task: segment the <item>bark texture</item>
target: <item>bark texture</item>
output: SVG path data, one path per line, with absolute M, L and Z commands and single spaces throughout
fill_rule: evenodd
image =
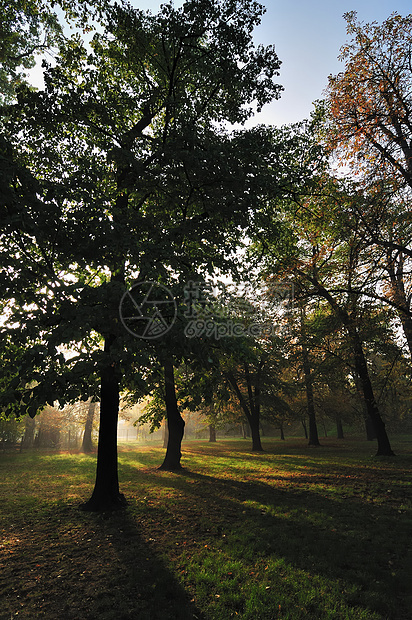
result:
M 96 477 L 95 486 L 90 500 L 83 505 L 82 509 L 86 511 L 100 511 L 120 509 L 127 505 L 125 497 L 119 490 L 117 451 L 117 431 L 119 407 L 119 385 L 115 365 L 111 363 L 103 369 L 101 374 L 100 415 L 100 421 L 98 445 Z M 106 340 L 105 347 L 106 352 L 110 351 L 110 341 Z
M 216 429 L 214 425 L 213 424 L 209 424 L 209 442 L 216 442 Z
M 394 456 L 386 431 L 385 424 L 381 416 L 374 396 L 373 389 L 368 370 L 365 356 L 360 338 L 356 328 L 349 326 L 348 330 L 353 346 L 356 371 L 358 375 L 363 395 L 367 413 L 372 423 L 378 445 L 377 456 Z
M 97 403 L 90 401 L 88 405 L 88 409 L 87 414 L 83 436 L 81 448 L 82 452 L 89 453 L 93 451 L 92 432 L 95 413 L 97 409 Z
M 318 446 L 320 445 L 317 426 L 314 399 L 311 368 L 310 366 L 309 355 L 306 342 L 306 338 L 305 321 L 303 311 L 301 313 L 301 336 L 302 358 L 307 404 L 307 410 L 309 422 L 309 437 L 308 446 Z
M 159 469 L 171 471 L 182 470 L 181 459 L 181 443 L 183 438 L 185 422 L 181 416 L 179 410 L 176 395 L 174 375 L 174 367 L 172 362 L 168 360 L 163 363 L 164 371 L 165 393 L 165 400 L 167 417 L 168 433 L 168 440 L 165 458 Z

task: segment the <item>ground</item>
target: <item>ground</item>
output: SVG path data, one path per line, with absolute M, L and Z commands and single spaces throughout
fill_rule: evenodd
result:
M 252 454 L 248 441 L 183 442 L 183 473 L 158 471 L 164 452 L 158 443 L 145 448 L 131 443 L 121 446 L 119 454 L 121 487 L 130 504 L 124 511 L 97 514 L 81 512 L 77 507 L 91 495 L 96 455 L 34 451 L 0 454 L 1 509 L 1 598 L 0 619 L 94 620 L 215 619 L 379 619 L 406 620 L 412 617 L 410 534 L 411 530 L 412 441 L 402 437 L 393 441 L 397 458 L 373 458 L 375 445 L 354 438 L 344 441 L 325 439 L 321 448 L 307 448 L 305 440 L 266 441 L 264 454 Z

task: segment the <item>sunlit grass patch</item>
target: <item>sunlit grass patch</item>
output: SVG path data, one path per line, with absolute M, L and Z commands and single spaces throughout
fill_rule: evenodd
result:
M 410 553 L 412 450 L 405 441 L 397 459 L 373 459 L 367 442 L 348 441 L 335 447 L 333 442 L 318 450 L 308 449 L 304 442 L 265 442 L 266 452 L 252 455 L 248 441 L 220 441 L 216 444 L 184 441 L 182 473 L 158 471 L 165 452 L 159 444 L 144 447 L 128 445 L 118 453 L 121 489 L 129 499 L 129 507 L 122 513 L 93 515 L 79 512 L 78 505 L 91 494 L 97 455 L 33 452 L 0 455 L 1 521 L 5 620 L 18 612 L 18 617 L 77 620 L 87 619 L 182 618 L 307 619 L 406 620 L 412 617 L 410 582 L 412 562 Z

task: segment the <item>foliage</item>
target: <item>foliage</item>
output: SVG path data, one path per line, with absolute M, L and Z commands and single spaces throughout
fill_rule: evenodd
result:
M 0 103 L 12 99 L 15 93 L 15 87 L 27 80 L 27 70 L 33 68 L 35 64 L 35 55 L 47 51 L 58 40 L 61 33 L 61 28 L 56 15 L 52 10 L 51 3 L 34 0 L 18 0 L 6 1 L 2 0 L 0 4 Z
M 21 419 L 14 416 L 7 418 L 0 414 L 0 444 L 2 449 L 9 446 L 14 448 L 18 442 L 21 438 L 24 431 L 24 424 Z
M 0 5 L 0 104 L 12 101 L 16 98 L 16 90 L 20 85 L 29 83 L 27 70 L 34 68 L 38 56 L 54 56 L 58 51 L 59 46 L 63 45 L 66 29 L 75 27 L 83 29 L 84 34 L 92 29 L 92 24 L 100 20 L 109 3 L 104 0 L 89 2 L 58 0 L 1 0 Z
M 3 298 L 9 302 L 10 324 L 9 334 L 27 350 L 21 365 L 23 381 L 36 380 L 27 410 L 33 415 L 44 402 L 70 402 L 79 396 L 95 395 L 101 369 L 114 362 L 121 387 L 145 392 L 143 373 L 130 370 L 148 367 L 154 350 L 127 336 L 118 319 L 119 303 L 127 285 L 139 279 L 161 280 L 173 287 L 178 277 L 233 266 L 233 251 L 256 203 L 251 191 L 261 183 L 245 153 L 253 141 L 258 152 L 259 141 L 246 131 L 229 134 L 222 123 L 245 121 L 251 114 L 252 102 L 260 107 L 279 93 L 279 86 L 272 81 L 280 65 L 273 48 L 254 47 L 251 33 L 264 11 L 258 3 L 246 1 L 217 3 L 206 1 L 186 3 L 180 10 L 164 4 L 157 17 L 122 5 L 107 10 L 103 31 L 94 33 L 90 52 L 77 34 L 72 36 L 61 48 L 55 64 L 45 72 L 46 90 L 36 93 L 20 88 L 18 104 L 3 109 L 1 176 L 6 189 L 1 201 L 6 214 L 3 222 L 1 248 Z M 75 357 L 62 356 L 61 347 L 75 351 Z
M 361 224 L 376 271 L 381 273 L 385 302 L 396 308 L 410 352 L 412 351 L 412 329 L 410 297 L 410 260 L 412 255 L 410 245 L 410 193 L 412 185 L 411 164 L 411 69 L 412 15 L 402 17 L 395 13 L 382 23 L 363 24 L 357 20 L 355 11 L 345 14 L 350 42 L 341 48 L 341 58 L 345 63 L 345 70 L 329 79 L 326 103 L 329 132 L 323 134 L 324 141 L 338 159 L 347 164 L 351 175 L 361 175 L 360 181 L 367 189 L 367 198 L 356 208 L 357 218 Z
M 394 13 L 381 24 L 364 24 L 357 21 L 355 12 L 345 13 L 348 34 L 352 40 L 341 48 L 341 58 L 345 63 L 344 71 L 329 79 L 328 100 L 334 124 L 330 137 L 332 146 L 339 148 L 344 158 L 348 156 L 353 165 L 352 172 L 363 171 L 395 179 L 412 189 L 411 140 L 412 101 L 411 97 L 412 15 L 404 17 Z

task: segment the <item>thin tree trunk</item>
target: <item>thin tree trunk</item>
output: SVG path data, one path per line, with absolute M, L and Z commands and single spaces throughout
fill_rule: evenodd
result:
M 312 381 L 309 357 L 306 344 L 306 336 L 304 326 L 304 319 L 302 318 L 301 326 L 302 328 L 302 356 L 307 403 L 307 408 L 309 423 L 309 437 L 308 446 L 319 446 L 320 444 L 318 434 L 316 419 Z
M 281 440 L 285 440 L 284 430 L 283 425 L 283 423 L 281 423 L 280 426 L 280 438 Z
M 27 415 L 25 419 L 25 427 L 24 434 L 22 442 L 22 447 L 29 448 L 33 447 L 34 443 L 35 436 L 36 420 Z
M 242 393 L 232 372 L 226 373 L 226 377 L 236 395 L 248 421 L 252 438 L 252 451 L 263 451 L 260 436 L 260 420 L 259 399 L 256 395 L 256 390 L 255 393 L 255 397 L 253 398 L 252 390 L 249 373 L 247 369 L 247 365 L 245 363 L 246 377 L 250 407 L 248 405 Z
M 166 454 L 163 462 L 159 469 L 170 471 L 180 470 L 182 467 L 180 462 L 181 458 L 181 443 L 183 438 L 185 423 L 179 412 L 176 395 L 174 376 L 174 370 L 173 363 L 168 360 L 164 362 L 165 399 L 167 418 L 168 430 L 169 434 Z
M 101 375 L 100 414 L 100 421 L 97 458 L 96 480 L 91 499 L 82 506 L 83 510 L 90 511 L 98 511 L 119 509 L 127 505 L 124 495 L 119 492 L 117 448 L 117 431 L 119 407 L 119 385 L 115 365 L 111 363 L 102 370 Z M 115 337 L 110 337 L 105 340 L 105 352 L 109 353 Z
M 88 408 L 87 414 L 83 436 L 81 450 L 82 452 L 89 453 L 93 451 L 92 433 L 93 427 L 94 418 L 97 406 L 97 403 L 90 400 Z
M 336 417 L 337 434 L 337 438 L 340 439 L 344 439 L 344 435 L 342 421 L 340 417 Z
M 304 433 L 305 439 L 308 439 L 308 432 L 306 422 L 305 420 L 301 420 L 302 426 L 304 430 Z
M 167 449 L 168 443 L 169 435 L 167 417 L 164 421 L 163 426 L 163 448 Z

